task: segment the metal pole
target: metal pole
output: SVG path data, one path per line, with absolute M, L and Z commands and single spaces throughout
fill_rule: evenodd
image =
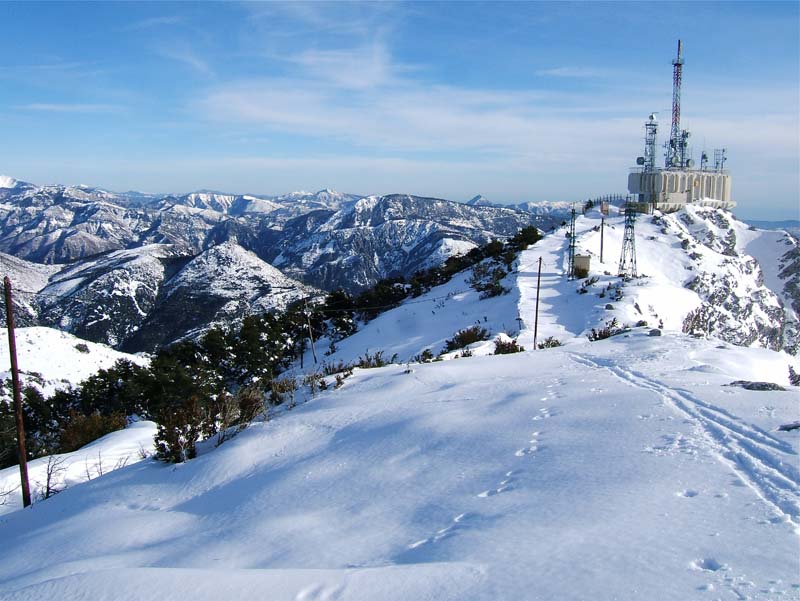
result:
M 20 384 L 17 360 L 12 300 L 11 281 L 7 275 L 4 279 L 4 286 L 7 320 L 8 337 L 11 366 L 14 404 L 18 444 L 19 467 L 20 471 L 23 507 L 28 507 L 31 503 L 27 466 L 27 459 L 25 445 L 25 436 Z
M 535 316 L 534 339 L 534 350 L 538 349 L 537 348 L 538 326 L 539 310 L 540 283 L 541 277 L 542 259 L 540 256 L 539 260 L 537 280 L 537 290 L 536 301 Z
M 601 230 L 600 251 L 600 262 L 603 263 L 604 238 L 604 217 L 601 217 Z

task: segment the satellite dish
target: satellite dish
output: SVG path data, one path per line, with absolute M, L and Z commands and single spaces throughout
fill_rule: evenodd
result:
M 676 167 L 679 165 L 679 159 L 677 156 L 673 156 L 670 160 L 670 162 L 671 166 Z
M 686 163 L 687 167 L 691 169 L 692 168 L 694 167 L 695 163 L 693 159 L 688 159 Z
M 637 157 L 636 162 L 637 165 L 644 165 L 645 163 L 645 161 L 644 157 L 640 156 L 641 157 Z

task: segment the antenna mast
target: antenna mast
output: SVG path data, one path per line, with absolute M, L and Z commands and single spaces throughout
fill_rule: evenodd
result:
M 680 129 L 680 113 L 681 91 L 682 69 L 683 64 L 682 51 L 682 41 L 678 40 L 677 58 L 672 61 L 673 67 L 673 86 L 672 119 L 670 135 L 667 150 L 665 168 L 683 167 L 685 158 L 685 148 L 686 141 Z
M 618 272 L 621 277 L 630 278 L 634 278 L 638 276 L 637 269 L 635 242 L 635 228 L 636 212 L 631 204 L 626 203 L 625 210 L 625 226 L 622 251 L 620 259 Z

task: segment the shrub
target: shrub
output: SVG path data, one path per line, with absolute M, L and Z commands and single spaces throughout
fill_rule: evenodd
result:
M 74 347 L 78 352 L 86 354 L 90 352 L 90 350 L 86 343 L 79 343 L 74 346 Z
M 396 362 L 397 358 L 397 354 L 395 354 L 388 360 L 384 358 L 383 351 L 378 351 L 372 355 L 367 352 L 365 352 L 364 356 L 359 358 L 355 365 L 357 367 L 365 369 L 382 367 Z
M 510 239 L 508 244 L 512 249 L 520 251 L 527 249 L 530 245 L 534 244 L 541 239 L 541 235 L 535 226 L 528 226 L 523 228 L 514 236 Z
M 297 380 L 293 377 L 288 377 L 284 378 L 271 380 L 271 386 L 270 403 L 273 405 L 279 405 L 288 400 L 290 408 L 294 406 L 295 393 L 298 387 Z
M 542 342 L 537 345 L 539 349 L 552 348 L 558 347 L 562 345 L 560 341 L 551 336 L 548 337 Z
M 413 360 L 414 362 L 421 363 L 428 363 L 434 361 L 434 355 L 430 349 L 424 349 L 421 353 L 416 355 Z
M 303 383 L 304 385 L 308 386 L 311 397 L 315 396 L 318 390 L 324 390 L 327 386 L 323 376 L 321 373 L 315 373 L 311 373 L 304 376 Z
M 445 342 L 445 352 L 449 352 L 463 348 L 470 344 L 477 342 L 486 340 L 490 337 L 487 330 L 480 326 L 476 325 L 471 327 L 458 331 L 453 337 Z
M 338 373 L 349 370 L 352 371 L 353 367 L 352 365 L 340 360 L 336 363 L 323 363 L 322 370 L 323 375 L 328 376 L 335 375 Z
M 334 388 L 338 389 L 343 385 L 346 378 L 350 377 L 353 373 L 353 367 L 348 367 L 345 371 L 335 374 L 335 381 Z
M 124 414 L 117 412 L 107 415 L 103 415 L 96 411 L 88 415 L 79 414 L 72 409 L 68 421 L 61 434 L 60 441 L 60 449 L 62 453 L 72 452 L 101 437 L 111 432 L 123 429 L 126 425 L 126 418 Z
M 520 346 L 515 339 L 509 340 L 505 340 L 499 337 L 495 341 L 495 355 L 516 353 L 525 351 L 524 347 Z
M 181 463 L 196 457 L 196 444 L 205 428 L 208 420 L 207 414 L 195 395 L 176 408 L 163 408 L 156 417 L 158 428 L 155 438 L 156 457 L 164 462 Z
M 470 282 L 470 286 L 475 290 L 481 293 L 480 298 L 484 299 L 508 293 L 510 290 L 504 287 L 500 282 L 506 277 L 507 273 L 505 269 L 495 263 L 484 262 L 474 266 Z
M 793 366 L 789 366 L 789 381 L 792 386 L 800 386 L 800 375 L 794 370 Z
M 614 318 L 610 321 L 602 328 L 596 331 L 593 327 L 591 334 L 588 337 L 590 341 L 603 340 L 626 331 L 625 327 L 620 327 L 616 318 Z
M 240 388 L 236 393 L 235 397 L 239 408 L 239 424 L 247 424 L 257 417 L 264 409 L 264 400 L 265 394 L 261 384 L 252 384 Z

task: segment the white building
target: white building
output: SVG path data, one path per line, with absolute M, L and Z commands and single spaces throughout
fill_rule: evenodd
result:
M 630 193 L 638 196 L 639 203 L 649 205 L 648 211 L 655 209 L 665 212 L 675 211 L 690 203 L 719 208 L 730 209 L 737 205 L 731 198 L 731 175 L 726 171 L 685 169 L 672 170 L 658 169 L 651 171 L 636 169 L 628 175 L 628 189 Z

